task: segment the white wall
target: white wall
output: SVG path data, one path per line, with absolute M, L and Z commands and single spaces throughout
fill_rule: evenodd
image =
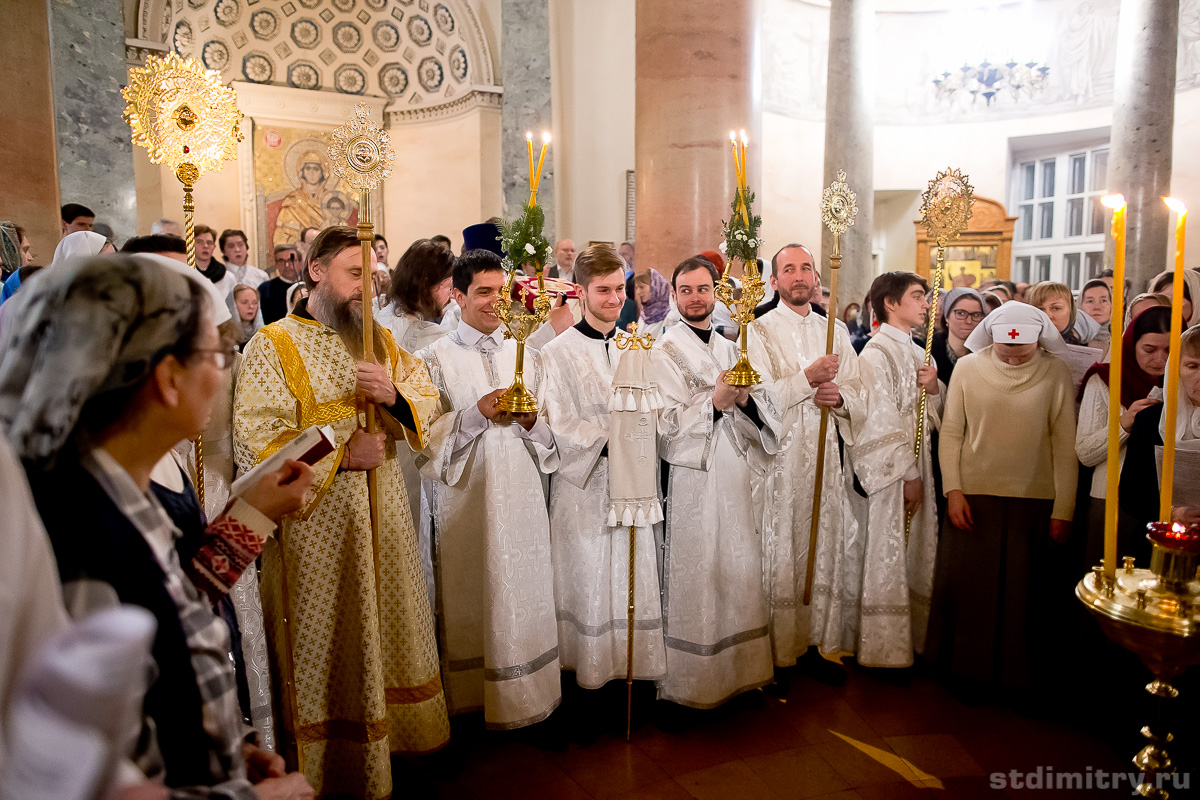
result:
M 556 238 L 572 238 L 580 248 L 590 240 L 623 241 L 625 233 L 625 171 L 634 169 L 635 49 L 635 0 L 554 0 L 550 4 L 551 57 L 554 140 L 551 146 L 555 170 Z
M 392 176 L 384 185 L 384 224 L 381 232 L 388 239 L 391 251 L 392 266 L 412 241 L 440 234 L 450 236 L 455 253 L 461 248 L 463 228 L 499 214 L 502 202 L 500 183 L 500 109 L 479 107 L 455 117 L 406 123 L 391 132 L 402 144 Z

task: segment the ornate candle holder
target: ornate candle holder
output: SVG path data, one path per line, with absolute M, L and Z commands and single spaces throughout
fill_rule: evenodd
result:
M 498 401 L 498 409 L 511 414 L 536 413 L 538 408 L 535 396 L 525 386 L 523 373 L 526 340 L 547 318 L 554 302 L 545 290 L 544 269 L 545 261 L 553 249 L 542 233 L 544 225 L 544 212 L 531 196 L 531 201 L 524 206 L 522 215 L 512 222 L 501 222 L 501 245 L 506 254 L 504 264 L 507 275 L 501 294 L 494 303 L 494 311 L 505 327 L 505 338 L 516 339 L 517 347 L 514 381 Z M 533 311 L 529 314 L 526 305 L 530 290 L 522 286 L 518 291 L 519 302 L 513 299 L 513 286 L 520 267 L 533 268 L 537 279 L 537 293 L 533 300 Z
M 1172 775 L 1176 770 L 1165 747 L 1173 738 L 1164 729 L 1163 703 L 1178 697 L 1178 690 L 1169 683 L 1189 666 L 1200 663 L 1200 583 L 1197 579 L 1197 565 L 1200 561 L 1200 528 L 1156 522 L 1148 525 L 1148 537 L 1153 544 L 1150 570 L 1135 568 L 1133 557 L 1124 557 L 1122 569 L 1113 577 L 1106 576 L 1103 564 L 1096 566 L 1076 587 L 1076 597 L 1088 607 L 1109 639 L 1138 655 L 1155 678 L 1144 688 L 1157 702 L 1157 718 L 1153 726 L 1144 726 L 1140 732 L 1149 741 L 1132 761 L 1143 776 L 1136 794 L 1155 800 L 1166 800 L 1168 792 L 1162 788 L 1163 777 Z
M 743 388 L 759 384 L 762 376 L 751 366 L 748 355 L 748 326 L 754 319 L 754 311 L 765 295 L 765 285 L 758 268 L 758 249 L 763 243 L 757 234 L 762 220 L 751 211 L 754 194 L 746 187 L 746 139 L 743 131 L 740 148 L 731 132 L 737 182 L 730 220 L 723 221 L 723 240 L 719 248 L 727 257 L 725 270 L 713 289 L 717 299 L 729 308 L 731 319 L 739 324 L 739 358 L 726 375 L 725 382 L 729 385 Z M 729 271 L 735 258 L 744 264 L 741 292 L 739 296 Z
M 205 69 L 197 59 L 184 59 L 172 52 L 160 58 L 149 58 L 144 67 L 130 68 L 129 83 L 121 93 L 128 104 L 122 116 L 131 128 L 133 144 L 146 148 L 151 163 L 169 165 L 184 189 L 183 205 L 187 262 L 189 267 L 196 268 L 193 186 L 206 171 L 221 171 L 224 161 L 236 158 L 236 147 L 243 137 L 239 127 L 244 115 L 237 109 L 235 91 L 221 84 L 219 72 Z M 197 437 L 195 444 L 196 466 L 196 489 L 201 508 L 205 503 L 203 448 L 202 437 Z

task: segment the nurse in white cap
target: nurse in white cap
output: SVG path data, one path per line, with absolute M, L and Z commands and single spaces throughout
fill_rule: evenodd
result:
M 948 509 L 939 544 L 926 655 L 956 678 L 969 682 L 1018 687 L 1031 684 L 1033 643 L 1047 641 L 1039 634 L 1048 621 L 1040 595 L 1048 581 L 1040 577 L 1053 559 L 1053 550 L 1066 541 L 1074 511 L 1078 465 L 1074 449 L 1075 405 L 1068 365 L 1052 354 L 1064 351 L 1064 342 L 1046 313 L 1021 302 L 1008 302 L 989 314 L 966 340 L 971 353 L 957 362 L 947 394 L 939 454 Z

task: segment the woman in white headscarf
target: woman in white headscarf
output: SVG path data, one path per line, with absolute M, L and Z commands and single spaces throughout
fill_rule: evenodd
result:
M 966 340 L 972 353 L 960 359 L 953 372 L 940 431 L 940 460 L 948 511 L 939 542 L 926 655 L 959 680 L 1023 687 L 1032 683 L 1033 654 L 1046 621 L 1037 588 L 1046 583 L 1039 573 L 1050 561 L 1055 544 L 1066 542 L 1074 510 L 1078 469 L 1075 451 L 1075 405 L 1068 365 L 1050 354 L 1063 350 L 1062 338 L 1044 311 L 1014 300 L 989 313 Z
M 1184 327 L 1189 328 L 1200 323 L 1200 273 L 1192 269 L 1186 269 L 1183 274 L 1182 318 Z M 1174 270 L 1168 270 L 1158 274 L 1150 283 L 1150 293 L 1160 293 L 1168 297 L 1172 297 L 1173 289 Z
M 57 246 L 50 268 L 60 265 L 77 256 L 87 257 L 116 252 L 110 241 L 102 235 L 91 231 L 76 231 L 63 238 Z M 11 307 L 7 302 L 0 306 L 0 337 L 2 337 L 6 326 L 6 317 Z M 9 298 L 20 288 L 20 273 L 16 272 L 5 284 L 6 290 L 12 281 L 17 281 L 9 290 Z

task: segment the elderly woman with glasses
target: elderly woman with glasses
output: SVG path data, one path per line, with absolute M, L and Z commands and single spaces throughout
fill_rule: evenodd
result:
M 25 468 L 65 584 L 85 580 L 108 585 L 118 601 L 150 610 L 158 623 L 151 651 L 157 670 L 145 696 L 144 713 L 152 721 L 157 747 L 144 750 L 139 764 L 148 776 L 165 775 L 166 787 L 207 796 L 301 798 L 313 795 L 302 775 L 284 775 L 282 759 L 256 747 L 254 731 L 242 722 L 230 654 L 230 633 L 198 586 L 209 592 L 230 585 L 261 550 L 275 519 L 300 508 L 314 473 L 296 461 L 259 480 L 204 529 L 194 557 L 183 561 L 178 552 L 179 527 L 152 487 L 152 471 L 178 442 L 203 430 L 234 350 L 221 342 L 214 322 L 213 300 L 199 279 L 150 259 L 112 256 L 73 259 L 35 276 L 17 297 L 0 352 L 0 424 Z

